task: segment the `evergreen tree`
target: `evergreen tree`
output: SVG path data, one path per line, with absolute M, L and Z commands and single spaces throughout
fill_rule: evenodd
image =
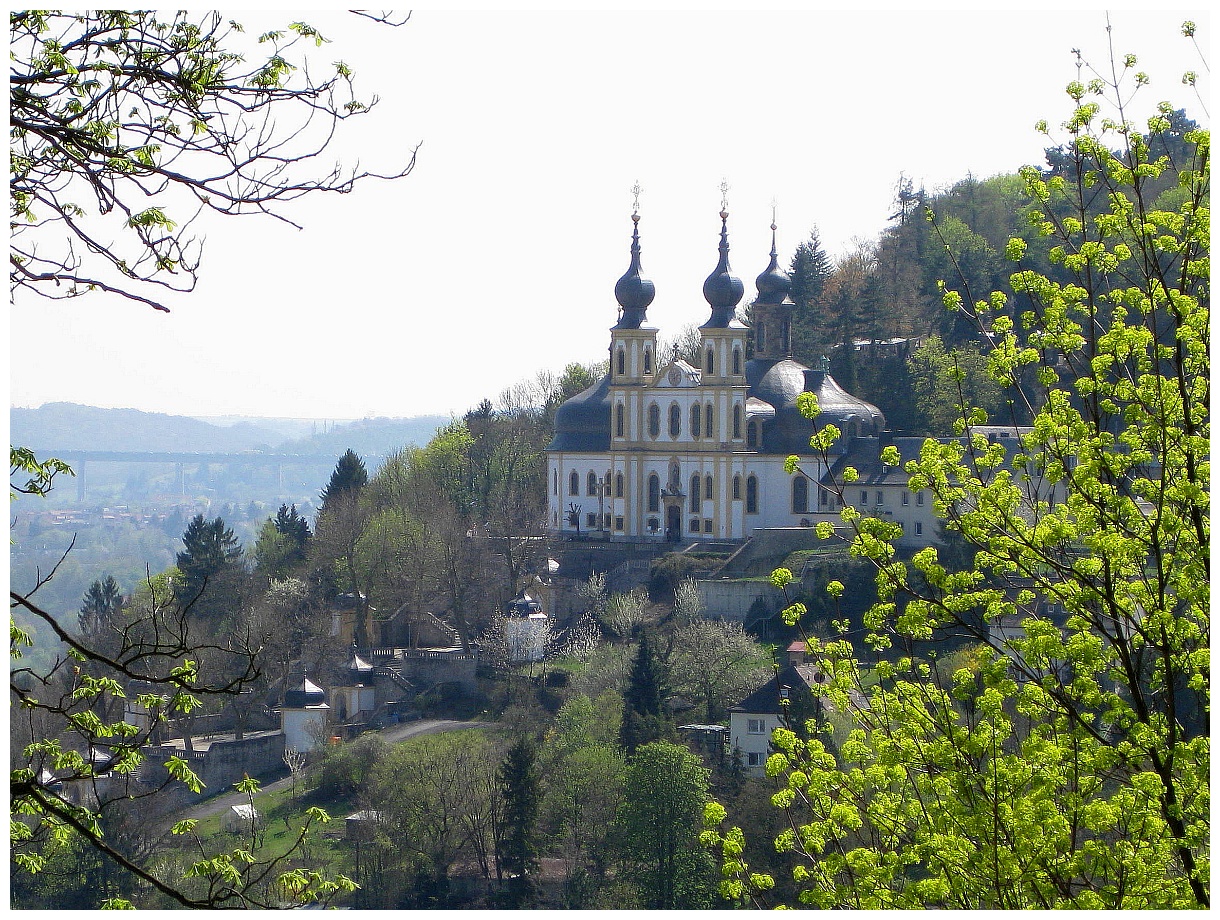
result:
M 113 624 L 115 618 L 122 608 L 122 597 L 117 584 L 113 576 L 108 575 L 103 579 L 94 581 L 86 592 L 79 613 L 79 622 L 80 632 L 84 635 L 96 634 Z
M 620 742 L 627 753 L 632 755 L 640 745 L 665 738 L 669 734 L 664 702 L 668 679 L 666 664 L 657 655 L 649 636 L 646 632 L 642 638 L 633 663 L 624 700 L 623 720 L 620 732 Z
M 290 509 L 282 503 L 274 520 L 274 526 L 276 531 L 290 540 L 294 548 L 293 561 L 298 562 L 304 562 L 312 533 L 305 517 L 299 514 L 294 503 Z
M 364 462 L 350 447 L 340 458 L 327 485 L 320 494 L 322 504 L 319 512 L 327 510 L 343 495 L 357 495 L 368 484 L 369 478 Z
M 499 870 L 507 876 L 503 889 L 505 906 L 516 909 L 534 906 L 537 901 L 537 890 L 532 874 L 537 868 L 537 823 L 541 793 L 536 763 L 536 748 L 530 738 L 522 737 L 512 745 L 498 771 L 497 778 L 504 805 L 503 829 L 496 846 Z
M 230 570 L 239 567 L 243 549 L 233 532 L 220 517 L 207 522 L 202 514 L 197 514 L 190 522 L 183 536 L 184 549 L 176 555 L 176 564 L 182 575 L 182 581 L 176 588 L 176 595 L 182 604 L 193 604 L 201 594 L 205 586 Z
M 834 265 L 821 244 L 819 230 L 814 227 L 807 241 L 800 244 L 795 252 L 790 265 L 791 287 L 791 298 L 795 306 L 793 314 L 791 337 L 793 355 L 812 361 L 828 347 L 828 337 L 824 329 L 823 298 L 827 282 L 834 275 Z

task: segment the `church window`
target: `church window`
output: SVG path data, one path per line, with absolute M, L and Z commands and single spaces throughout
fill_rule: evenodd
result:
M 558 495 L 558 474 L 557 469 L 552 469 L 552 491 L 553 495 Z
M 792 500 L 792 512 L 795 514 L 803 514 L 808 512 L 808 480 L 799 474 L 793 479 Z
M 746 481 L 746 512 L 753 514 L 758 513 L 758 482 L 756 476 L 750 475 Z
M 681 431 L 681 408 L 676 404 L 672 404 L 669 410 L 668 427 L 669 434 L 671 438 L 679 438 Z
M 614 529 L 617 531 L 624 531 L 624 526 L 625 520 L 623 516 L 616 516 L 614 519 Z
M 587 475 L 587 495 L 594 496 L 598 494 L 596 474 L 591 470 Z
M 713 521 L 710 519 L 705 519 L 703 523 L 704 523 L 704 532 L 709 534 L 713 533 Z
M 742 353 L 739 347 L 734 347 L 732 355 L 732 373 L 739 376 L 742 372 L 741 368 L 742 362 Z
M 650 349 L 646 348 L 644 351 L 643 370 L 644 375 L 652 375 L 652 355 Z
M 715 372 L 714 367 L 715 367 L 714 352 L 712 348 L 708 348 L 706 355 L 706 371 L 709 376 L 714 375 Z
M 715 439 L 714 416 L 714 411 L 710 402 L 705 407 L 705 417 L 704 419 L 705 437 L 711 439 Z
M 824 507 L 828 505 L 829 501 L 829 496 L 827 490 L 823 487 L 819 487 L 818 493 L 819 497 L 819 506 Z
M 698 533 L 700 530 L 700 519 L 696 518 L 691 518 L 689 522 L 689 529 L 691 533 Z
M 747 429 L 747 446 L 751 448 L 758 448 L 759 440 L 759 424 L 756 420 L 748 424 Z
M 701 428 L 702 414 L 700 405 L 696 404 L 691 406 L 690 418 L 691 437 L 697 439 L 701 437 Z
M 735 405 L 733 411 L 732 434 L 733 439 L 738 440 L 742 437 L 741 426 L 742 428 L 742 413 L 740 405 Z
M 621 403 L 616 405 L 615 410 L 615 433 L 616 437 L 624 437 L 625 431 L 625 408 Z
M 597 526 L 598 515 L 592 513 L 588 513 L 586 517 L 586 526 L 591 529 Z
M 648 413 L 648 421 L 649 435 L 653 438 L 659 437 L 660 431 L 660 411 L 659 406 L 654 403 L 649 406 Z
M 569 495 L 579 495 L 579 477 L 577 471 L 572 471 L 569 480 Z
M 741 479 L 740 475 L 734 475 L 732 482 L 732 496 L 733 500 L 741 500 Z
M 709 474 L 704 478 L 705 486 L 705 499 L 709 501 L 713 499 L 713 478 L 711 474 Z
M 614 486 L 614 491 L 615 497 L 623 497 L 624 491 L 624 478 L 622 473 L 618 473 L 615 475 Z
M 756 323 L 755 332 L 755 350 L 756 354 L 766 352 L 766 328 L 764 323 L 760 321 Z
M 619 376 L 624 376 L 626 372 L 625 363 L 626 365 L 626 350 L 621 345 L 617 351 L 617 372 Z
M 700 501 L 702 490 L 701 477 L 696 473 L 691 477 L 690 486 L 690 495 L 689 500 L 691 513 L 698 513 L 700 509 Z
M 660 481 L 657 475 L 654 473 L 649 476 L 648 483 L 648 512 L 658 512 L 660 509 Z

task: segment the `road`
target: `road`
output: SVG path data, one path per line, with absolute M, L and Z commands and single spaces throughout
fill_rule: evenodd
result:
M 440 732 L 486 728 L 494 723 L 471 721 L 437 720 L 418 720 L 389 727 L 377 733 L 386 743 L 395 744 L 413 737 Z M 171 816 L 174 822 L 190 819 L 200 819 L 225 812 L 233 805 L 245 804 L 249 801 L 247 795 L 233 791 L 211 798 L 182 810 Z M 277 791 L 291 786 L 292 776 L 287 776 L 261 787 L 261 792 Z

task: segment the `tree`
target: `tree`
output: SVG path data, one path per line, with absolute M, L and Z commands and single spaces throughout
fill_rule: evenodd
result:
M 911 489 L 930 492 L 938 515 L 973 551 L 973 568 L 950 570 L 935 546 L 906 561 L 894 555 L 895 528 L 846 508 L 852 552 L 875 564 L 880 601 L 866 619 L 874 649 L 955 632 L 977 642 L 968 664 L 950 670 L 935 659 L 888 655 L 867 675 L 847 640 L 813 644 L 837 708 L 853 714 L 857 725 L 836 759 L 821 741 L 777 731 L 767 771 L 783 784 L 776 798 L 792 825 L 776 842 L 793 863 L 802 903 L 823 907 L 1088 908 L 1206 907 L 1210 904 L 1209 585 L 1209 133 L 1188 130 L 1189 161 L 1155 154 L 1174 111 L 1165 103 L 1143 128 L 1127 120 L 1127 83 L 1146 84 L 1131 56 L 1114 63 L 1114 76 L 1072 83 L 1064 171 L 1022 170 L 1025 186 L 1063 281 L 1025 267 L 1023 241 L 1010 242 L 1011 293 L 974 302 L 946 288 L 945 299 L 990 344 L 990 366 L 997 383 L 1024 393 L 1033 423 L 1010 452 L 974 430 L 987 414 L 962 404 L 959 438 L 926 442 L 920 458 L 907 464 Z M 741 834 L 710 835 L 724 847 L 727 896 L 764 896 L 741 858 Z M 1164 211 L 1150 195 L 1167 175 L 1176 176 L 1175 208 Z M 1016 384 L 1030 367 L 1044 389 L 1029 393 Z M 834 436 L 814 440 L 824 450 Z
M 367 470 L 363 461 L 350 447 L 339 459 L 327 485 L 320 494 L 321 504 L 318 515 L 333 509 L 336 503 L 356 499 L 369 481 Z
M 684 748 L 667 742 L 652 742 L 641 746 L 628 762 L 623 799 L 616 820 L 624 854 L 641 889 L 645 907 L 651 909 L 699 908 L 707 906 L 713 886 L 711 861 L 699 842 L 702 814 L 707 798 L 709 771 L 701 765 L 697 757 Z
M 300 21 L 252 40 L 219 13 L 177 13 L 166 19 L 151 11 L 94 11 L 72 14 L 26 10 L 10 13 L 10 138 L 11 286 L 57 300 L 103 290 L 165 311 L 165 295 L 193 290 L 200 264 L 201 241 L 192 235 L 194 222 L 204 210 L 224 215 L 267 214 L 292 224 L 282 207 L 306 195 L 347 192 L 363 178 L 401 178 L 411 171 L 415 157 L 383 174 L 337 165 L 320 175 L 315 165 L 344 119 L 367 112 L 376 103 L 355 98 L 350 68 L 341 62 L 321 81 L 302 50 L 325 43 L 319 31 Z
M 765 681 L 772 666 L 771 656 L 748 635 L 740 623 L 725 621 L 696 620 L 678 628 L 673 636 L 673 650 L 670 655 L 670 673 L 675 690 L 698 702 L 702 707 L 701 717 L 709 724 L 724 718 L 727 706 L 741 699 Z
M 650 634 L 646 633 L 641 638 L 631 669 L 623 703 L 623 719 L 620 731 L 620 743 L 628 755 L 633 754 L 640 745 L 666 737 L 670 731 L 664 705 L 668 684 L 666 664 L 657 656 Z
M 95 580 L 88 589 L 79 612 L 79 625 L 82 635 L 95 636 L 117 625 L 116 619 L 122 608 L 122 596 L 117 583 L 113 577 L 108 574 L 104 580 Z
M 216 589 L 226 576 L 233 575 L 242 567 L 242 548 L 234 533 L 219 516 L 208 522 L 200 512 L 190 521 L 182 539 L 185 548 L 177 554 L 176 565 L 182 576 L 181 583 L 175 586 L 176 596 L 184 606 L 194 604 L 197 612 L 210 616 L 221 616 L 235 612 L 224 608 L 234 597 L 229 591 L 222 592 Z M 210 583 L 214 589 L 204 597 L 204 590 Z
M 537 751 L 531 739 L 523 737 L 513 743 L 500 766 L 497 779 L 503 802 L 503 815 L 501 831 L 496 850 L 498 871 L 507 874 L 504 893 L 505 905 L 516 910 L 532 906 L 537 902 L 536 884 L 531 877 L 538 867 L 537 825 L 540 802 L 539 778 L 536 765 Z
M 15 298 L 19 289 L 56 299 L 106 291 L 163 310 L 169 294 L 194 288 L 200 247 L 190 227 L 203 210 L 225 215 L 263 213 L 288 221 L 288 203 L 315 192 L 345 192 L 371 172 L 314 169 L 340 121 L 370 108 L 350 95 L 351 70 L 339 63 L 332 78 L 317 82 L 305 56 L 292 50 L 323 39 L 303 22 L 246 41 L 239 26 L 214 13 L 161 20 L 155 12 L 93 11 L 77 14 L 17 11 L 10 14 L 10 285 Z M 70 634 L 35 597 L 45 578 L 26 591 L 11 590 L 11 690 L 14 700 L 14 740 L 25 741 L 10 783 L 14 859 L 23 872 L 35 873 L 66 849 L 97 853 L 139 891 L 155 891 L 183 906 L 263 906 L 332 895 L 338 888 L 317 874 L 293 871 L 281 852 L 274 859 L 200 851 L 201 861 L 183 868 L 203 881 L 192 892 L 164 866 L 148 868 L 109 834 L 117 800 L 97 799 L 97 806 L 78 806 L 69 792 L 129 777 L 141 762 L 140 747 L 172 715 L 187 715 L 205 700 L 231 697 L 257 677 L 256 644 L 236 621 L 221 644 L 199 634 L 196 608 L 188 613 L 156 575 L 108 648 Z M 45 495 L 55 476 L 72 471 L 59 459 L 38 460 L 26 447 L 10 446 L 12 493 Z M 151 712 L 153 725 L 143 731 L 96 716 L 121 703 L 131 680 L 153 687 L 133 700 Z M 50 664 L 17 661 L 33 642 L 31 632 L 16 626 L 18 613 L 53 639 Z M 173 781 L 198 787 L 186 761 L 170 760 Z M 272 899 L 252 881 L 255 877 L 280 884 Z M 406 176 L 413 160 L 384 177 Z M 109 751 L 105 763 L 87 755 Z

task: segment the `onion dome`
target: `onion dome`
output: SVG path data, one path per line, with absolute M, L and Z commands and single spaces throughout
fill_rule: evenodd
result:
M 777 228 L 774 221 L 771 225 L 772 235 L 772 246 L 770 254 L 770 262 L 764 272 L 757 277 L 756 284 L 759 295 L 755 304 L 782 304 L 787 298 L 791 289 L 791 277 L 779 267 L 775 233 Z
M 720 257 L 717 267 L 705 281 L 703 287 L 703 295 L 713 309 L 710 318 L 703 328 L 724 328 L 729 326 L 734 317 L 736 307 L 744 295 L 744 286 L 741 280 L 732 275 L 728 260 L 729 250 L 727 231 L 727 223 L 728 211 L 723 209 L 720 213 L 722 221 L 721 239 L 719 247 Z
M 522 592 L 508 602 L 506 608 L 507 615 L 512 618 L 526 618 L 533 614 L 543 613 L 542 605 L 531 597 L 528 593 Z
M 311 682 L 307 676 L 303 676 L 299 682 L 295 682 L 285 691 L 283 704 L 284 708 L 301 709 L 324 705 L 326 701 L 326 694 L 321 688 Z
M 655 287 L 652 281 L 642 277 L 641 271 L 638 223 L 640 219 L 638 212 L 631 215 L 634 224 L 631 251 L 631 263 L 629 269 L 618 281 L 615 286 L 615 297 L 622 310 L 622 314 L 616 327 L 622 329 L 639 329 L 646 317 L 646 310 L 655 297 Z
M 753 359 L 745 365 L 748 388 L 747 408 L 751 414 L 764 419 L 761 453 L 800 454 L 809 452 L 809 441 L 815 429 L 832 422 L 844 433 L 843 446 L 852 436 L 878 436 L 886 426 L 884 415 L 876 406 L 846 392 L 828 372 L 828 361 L 820 361 L 818 369 L 811 369 L 789 358 L 779 359 Z M 798 397 L 805 392 L 813 393 L 817 398 L 820 412 L 815 421 L 805 418 L 797 406 Z M 758 402 L 765 403 L 774 409 L 774 416 L 768 419 Z

